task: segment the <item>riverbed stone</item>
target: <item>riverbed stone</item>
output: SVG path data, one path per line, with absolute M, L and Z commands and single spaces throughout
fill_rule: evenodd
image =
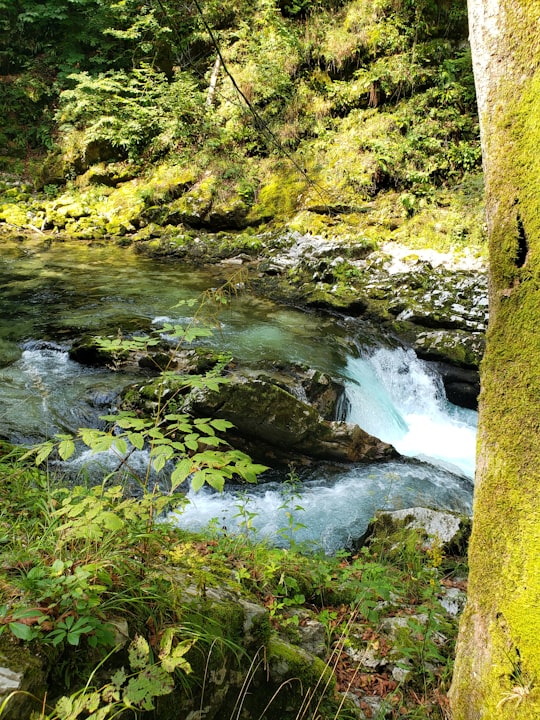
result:
M 321 460 L 330 459 L 346 462 L 356 462 L 382 460 L 398 457 L 398 453 L 392 446 L 375 438 L 356 426 L 349 423 L 323 420 L 316 410 L 281 387 L 266 381 L 235 377 L 217 391 L 197 389 L 191 393 L 186 404 L 186 409 L 197 415 L 224 418 L 234 425 L 232 436 L 238 435 L 250 442 L 249 451 L 259 459 L 267 462 L 278 461 L 286 462 L 304 457 Z

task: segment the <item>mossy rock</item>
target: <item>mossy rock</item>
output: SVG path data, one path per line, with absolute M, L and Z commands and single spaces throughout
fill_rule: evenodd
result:
M 445 553 L 454 555 L 465 556 L 472 523 L 471 518 L 451 512 L 422 507 L 416 507 L 393 511 L 379 511 L 370 524 L 364 537 L 371 547 L 390 544 L 399 553 L 400 547 L 406 544 L 408 535 L 415 533 L 424 539 L 427 547 L 434 543 L 440 544 Z
M 478 368 L 485 349 L 485 335 L 481 333 L 470 333 L 458 330 L 434 330 L 417 333 L 414 342 L 414 347 L 419 356 L 431 360 L 441 360 L 451 362 L 465 368 Z
M 329 665 L 320 658 L 276 636 L 270 639 L 266 648 L 266 656 L 268 668 L 268 679 L 260 677 L 256 678 L 256 691 L 246 704 L 253 717 L 258 717 L 257 708 L 263 709 L 266 703 L 271 702 L 272 717 L 279 717 L 285 720 L 295 720 L 298 716 L 298 708 L 302 707 L 306 712 L 308 707 L 319 717 L 337 717 L 338 706 L 343 705 L 343 700 L 337 695 L 335 678 Z M 355 713 L 351 717 L 360 717 Z M 278 693 L 275 688 L 280 688 Z
M 168 223 L 172 225 L 184 224 L 190 227 L 202 227 L 205 222 L 205 218 L 210 210 L 212 205 L 217 188 L 217 180 L 212 176 L 208 176 L 199 181 L 195 186 L 175 200 L 168 204 L 166 215 L 164 222 Z
M 8 696 L 12 695 L 4 710 L 4 716 L 10 720 L 27 720 L 33 711 L 38 711 L 42 705 L 42 699 L 46 694 L 46 680 L 48 672 L 42 659 L 25 646 L 11 641 L 10 636 L 6 633 L 0 637 L 0 706 Z
M 167 202 L 180 197 L 198 182 L 198 173 L 196 168 L 188 165 L 170 164 L 163 164 L 154 169 L 146 181 L 147 192 L 151 193 L 152 197 L 155 202 Z
M 35 183 L 38 190 L 48 185 L 62 186 L 66 183 L 67 171 L 62 154 L 58 153 L 50 153 L 45 159 L 37 175 Z
M 116 367 L 119 363 L 124 362 L 129 358 L 129 353 L 125 350 L 114 351 L 105 349 L 100 346 L 98 338 L 87 336 L 74 343 L 69 352 L 70 359 L 83 365 L 95 366 Z
M 329 422 L 322 419 L 317 411 L 280 386 L 264 380 L 236 377 L 216 391 L 197 389 L 191 393 L 186 406 L 193 413 L 204 417 L 213 416 L 226 419 L 234 425 L 234 435 L 247 441 L 249 452 L 268 464 L 275 462 L 286 463 L 304 458 L 330 459 L 346 462 L 358 462 L 390 459 L 399 455 L 394 448 L 363 431 L 357 426 L 342 422 Z
M 205 224 L 211 232 L 227 229 L 244 229 L 247 225 L 248 206 L 242 199 L 236 196 L 225 199 L 221 199 L 213 203 L 212 207 L 205 217 Z
M 0 221 L 6 222 L 10 225 L 19 228 L 25 228 L 30 222 L 28 211 L 25 207 L 12 203 L 2 205 L 0 208 Z
M 301 202 L 302 195 L 307 185 L 307 179 L 303 176 L 293 167 L 288 167 L 284 164 L 275 169 L 260 189 L 256 202 L 252 207 L 247 217 L 247 223 L 254 225 L 261 224 L 274 219 L 285 219 L 296 213 Z
M 126 163 L 106 163 L 102 162 L 91 166 L 83 175 L 77 177 L 77 186 L 82 187 L 89 185 L 103 185 L 114 188 L 121 184 L 134 179 L 137 175 L 138 169 Z

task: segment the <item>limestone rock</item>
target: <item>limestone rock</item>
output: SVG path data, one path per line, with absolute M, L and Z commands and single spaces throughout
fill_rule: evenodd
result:
M 392 511 L 382 511 L 377 513 L 367 532 L 367 536 L 371 538 L 379 533 L 387 534 L 400 529 L 415 529 L 423 531 L 426 535 L 429 543 L 429 538 L 436 538 L 443 546 L 447 552 L 457 550 L 462 551 L 470 533 L 470 519 L 458 514 L 421 507 L 416 507 Z

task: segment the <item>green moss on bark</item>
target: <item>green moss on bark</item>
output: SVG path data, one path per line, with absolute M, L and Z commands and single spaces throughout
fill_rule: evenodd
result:
M 540 58 L 539 2 L 508 2 L 501 2 L 506 18 L 506 51 L 515 52 L 513 78 L 497 87 L 497 97 L 491 97 L 485 124 L 488 220 L 490 228 L 491 291 L 491 318 L 482 370 L 482 388 L 480 404 L 479 462 L 470 553 L 471 569 L 468 606 L 463 618 L 452 694 L 455 720 L 494 719 L 532 720 L 540 716 L 540 510 L 538 500 L 540 481 L 540 343 L 537 324 L 540 317 L 540 219 L 538 189 L 540 178 L 540 125 L 540 73 L 530 59 Z

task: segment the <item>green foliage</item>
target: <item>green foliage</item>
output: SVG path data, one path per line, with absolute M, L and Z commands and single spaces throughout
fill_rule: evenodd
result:
M 185 656 L 194 644 L 194 640 L 182 640 L 178 642 L 175 637 L 180 629 L 171 627 L 164 632 L 159 646 L 158 657 L 155 661 L 150 646 L 143 636 L 138 636 L 132 641 L 128 649 L 129 669 L 121 668 L 112 673 L 109 681 L 100 687 L 95 687 L 91 684 L 98 668 L 92 674 L 84 688 L 70 696 L 62 696 L 51 711 L 40 714 L 40 720 L 73 720 L 90 717 L 96 720 L 102 720 L 113 717 L 124 711 L 141 712 L 154 710 L 156 699 L 172 692 L 175 687 L 174 673 L 180 671 L 186 674 L 191 673 L 191 667 Z
M 325 631 L 328 667 L 335 667 L 340 691 L 381 695 L 390 718 L 443 719 L 442 699 L 448 685 L 456 626 L 439 604 L 443 580 L 448 582 L 451 564 L 436 541 L 427 546 L 421 534 L 402 531 L 386 536 L 380 534 L 359 552 L 342 551 L 330 557 L 295 546 L 283 550 L 258 541 L 247 523 L 241 535 L 214 533 L 189 535 L 155 518 L 151 497 L 127 498 L 120 487 L 69 487 L 58 485 L 16 458 L 0 458 L 0 471 L 5 480 L 0 487 L 0 531 L 10 531 L 2 540 L 0 628 L 37 648 L 53 645 L 63 666 L 78 668 L 73 694 L 65 694 L 52 708 L 44 708 L 42 720 L 66 720 L 90 713 L 106 718 L 121 710 L 146 711 L 196 673 L 202 675 L 197 647 L 204 653 L 217 642 L 232 643 L 231 624 L 205 618 L 207 591 L 217 587 L 266 606 L 273 631 L 285 635 L 295 644 L 307 619 L 318 621 Z M 404 671 L 399 684 L 382 671 L 355 670 L 348 657 L 361 654 L 367 648 Z M 106 648 L 117 642 L 117 619 L 126 617 L 132 642 L 124 654 L 107 657 L 96 667 Z M 301 518 L 292 487 L 286 507 L 292 518 L 285 531 L 294 533 Z M 115 633 L 115 640 L 100 641 L 98 631 Z M 182 594 L 188 585 L 197 593 L 195 613 L 192 594 Z M 266 643 L 269 627 L 258 638 Z M 85 658 L 95 670 L 91 672 L 81 658 Z M 245 683 L 251 682 L 248 670 Z
M 161 151 L 192 140 L 204 131 L 204 111 L 203 98 L 189 74 L 178 72 L 170 82 L 163 73 L 156 72 L 151 66 L 142 66 L 129 71 L 110 71 L 93 76 L 86 72 L 69 75 L 75 86 L 61 93 L 57 119 L 64 134 L 66 147 L 75 144 L 75 152 L 93 159 L 107 159 L 111 157 L 134 157 L 139 154 L 153 141 L 156 150 Z
M 280 10 L 285 17 L 301 17 L 325 10 L 337 10 L 343 4 L 343 0 L 278 0 L 278 5 Z

